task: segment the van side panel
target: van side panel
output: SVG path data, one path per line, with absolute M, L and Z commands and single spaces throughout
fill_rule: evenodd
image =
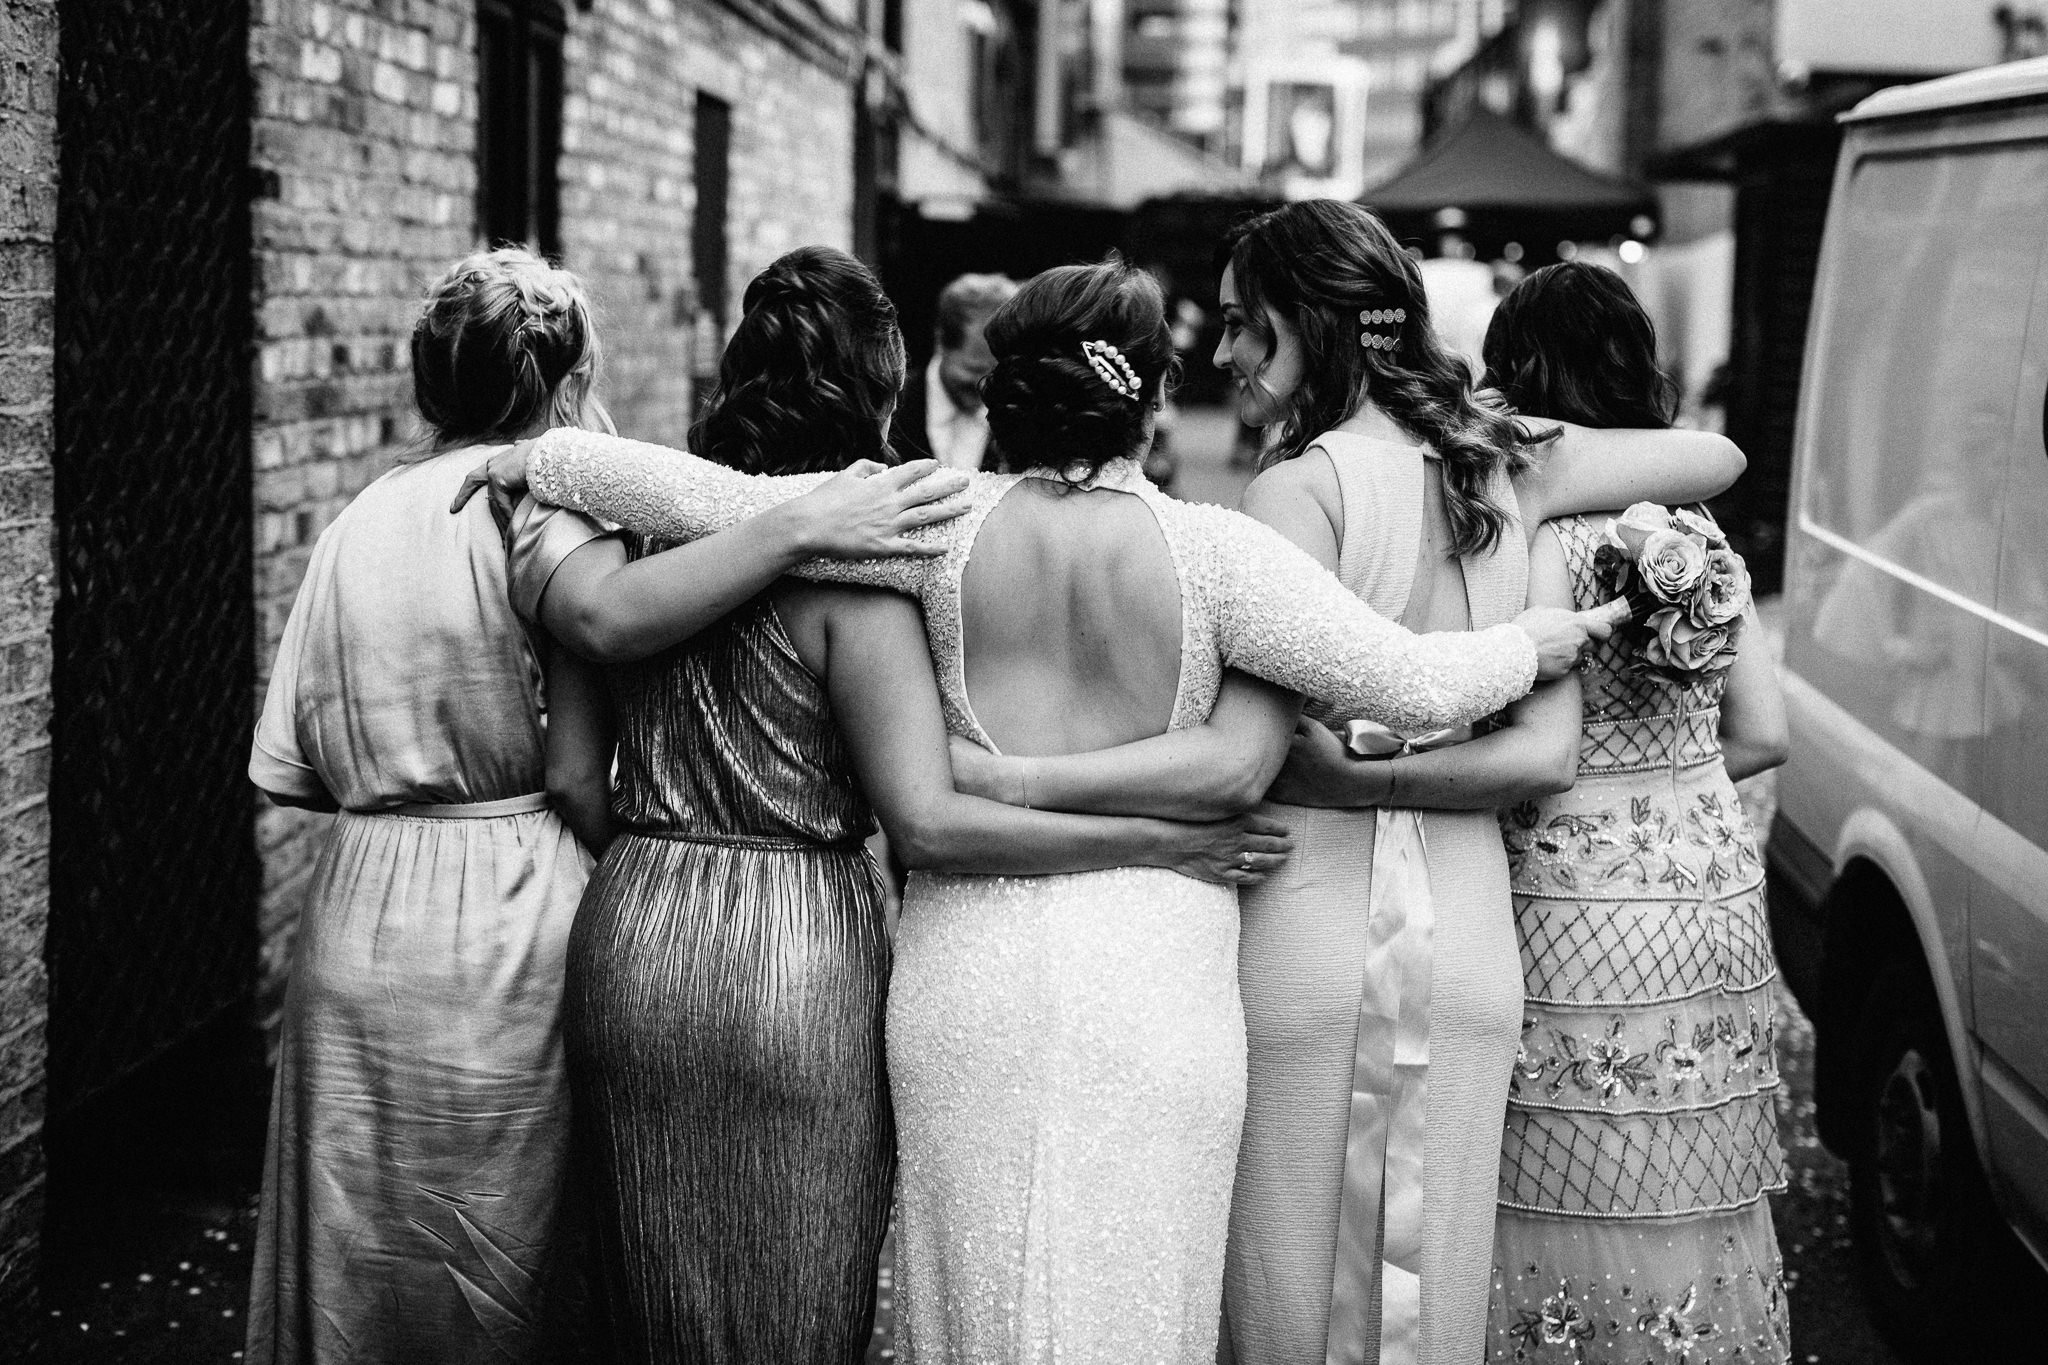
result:
M 2044 445 L 2043 407 L 2048 398 L 2048 286 L 2040 254 L 2048 234 L 2048 139 L 2015 146 L 2032 160 L 2014 195 L 2027 200 L 2036 252 L 2032 310 L 2008 432 L 1995 617 L 1990 624 L 1985 711 L 1991 727 L 1981 799 L 1985 812 L 1972 892 L 1972 978 L 1976 1033 L 1984 1052 L 1984 1107 L 1996 1185 L 2017 1228 L 2037 1250 L 2048 1246 L 2048 732 L 2041 723 L 2048 698 L 2048 445 Z M 2048 115 L 2031 116 L 2037 132 L 2048 132 Z
M 1788 543 L 1786 668 L 1800 686 L 1787 687 L 1793 756 L 1780 781 L 1781 808 L 1789 822 L 1838 861 L 1861 855 L 1885 871 L 1913 913 L 1963 1076 L 1969 1079 L 1968 834 L 1975 820 L 1988 734 L 1982 707 L 1989 627 L 1982 613 L 1994 601 L 2002 432 L 2009 423 L 2032 274 L 2018 291 L 1988 291 L 1970 261 L 1979 216 L 2006 194 L 1996 159 L 1954 155 L 1951 139 L 1879 126 L 1852 130 L 1838 174 L 1808 350 Z M 1956 337 L 1995 342 L 2002 330 L 2004 345 L 1970 345 L 1968 367 L 1954 363 Z M 1867 901 L 1832 905 L 1835 914 L 1869 913 Z

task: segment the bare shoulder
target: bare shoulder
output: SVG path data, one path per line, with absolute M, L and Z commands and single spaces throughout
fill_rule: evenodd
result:
M 867 586 L 784 578 L 770 590 L 777 612 L 801 661 L 822 677 L 832 656 L 840 646 L 832 642 L 857 639 L 886 647 L 889 642 L 923 641 L 923 617 L 915 600 L 892 590 Z
M 1242 505 L 1247 514 L 1259 517 L 1262 509 L 1277 509 L 1312 502 L 1328 515 L 1341 516 L 1341 489 L 1331 456 L 1319 446 L 1313 446 L 1300 456 L 1277 463 L 1256 476 L 1246 488 Z

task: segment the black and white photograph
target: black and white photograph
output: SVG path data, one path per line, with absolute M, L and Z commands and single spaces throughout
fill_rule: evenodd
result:
M 0 1361 L 164 1365 L 1963 1365 L 2048 1356 L 2048 0 L 0 0 Z

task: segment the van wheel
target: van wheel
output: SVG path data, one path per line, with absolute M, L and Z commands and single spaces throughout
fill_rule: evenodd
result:
M 1867 995 L 1856 1032 L 1859 1054 L 1850 1164 L 1852 1225 L 1866 1302 L 1875 1322 L 1904 1354 L 1921 1359 L 1944 1359 L 1958 1347 L 1958 1325 L 1978 1320 L 1995 1305 L 1978 1303 L 1993 1278 L 1983 1275 L 1985 1251 L 2011 1237 L 1996 1214 L 1975 1154 L 1936 1000 L 1920 964 L 1894 961 L 1881 970 Z

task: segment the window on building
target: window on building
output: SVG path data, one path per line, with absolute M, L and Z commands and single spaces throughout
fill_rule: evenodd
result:
M 692 254 L 695 286 L 701 313 L 709 316 L 722 332 L 727 317 L 729 262 L 728 239 L 728 203 L 730 170 L 731 106 L 725 101 L 700 91 L 694 103 L 693 174 L 695 197 L 692 226 Z
M 560 253 L 558 160 L 560 155 L 565 17 L 560 0 L 478 0 L 479 117 L 477 222 L 485 241 L 524 243 L 551 257 Z

